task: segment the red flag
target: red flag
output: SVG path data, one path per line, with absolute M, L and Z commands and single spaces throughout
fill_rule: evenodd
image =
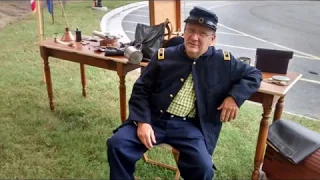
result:
M 34 12 L 36 9 L 36 0 L 30 0 L 31 8 L 32 11 Z

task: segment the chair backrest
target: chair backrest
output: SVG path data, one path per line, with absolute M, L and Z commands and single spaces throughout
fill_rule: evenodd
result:
M 163 39 L 167 39 L 167 40 L 171 38 L 173 31 L 173 29 L 172 24 L 168 18 L 167 18 L 164 23 L 165 24 L 166 32 L 164 35 L 166 37 Z

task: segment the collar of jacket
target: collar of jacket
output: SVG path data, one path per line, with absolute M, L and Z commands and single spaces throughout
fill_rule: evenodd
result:
M 202 55 L 199 57 L 199 58 L 207 56 L 212 56 L 214 51 L 214 47 L 213 46 L 209 46 L 208 50 Z M 185 51 L 185 47 L 184 44 L 180 44 L 178 47 L 178 51 L 185 56 L 188 57 Z

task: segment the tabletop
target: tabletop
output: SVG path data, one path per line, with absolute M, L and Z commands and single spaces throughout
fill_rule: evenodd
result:
M 42 46 L 50 49 L 59 50 L 72 53 L 81 54 L 81 55 L 94 57 L 107 60 L 111 60 L 117 62 L 125 64 L 129 64 L 128 59 L 123 56 L 105 56 L 104 53 L 105 52 L 97 51 L 99 44 L 99 42 L 85 41 L 83 42 L 90 43 L 85 45 L 84 45 L 79 42 L 71 42 L 75 45 L 71 46 L 68 46 L 68 45 L 55 42 L 54 39 L 48 39 L 39 43 L 39 46 Z

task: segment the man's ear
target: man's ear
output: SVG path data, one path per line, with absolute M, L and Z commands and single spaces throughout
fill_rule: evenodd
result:
M 216 37 L 216 32 L 214 32 L 212 36 L 212 41 L 215 41 Z
M 213 47 L 215 45 L 216 41 L 216 34 L 214 33 L 211 38 L 211 43 L 210 43 Z

